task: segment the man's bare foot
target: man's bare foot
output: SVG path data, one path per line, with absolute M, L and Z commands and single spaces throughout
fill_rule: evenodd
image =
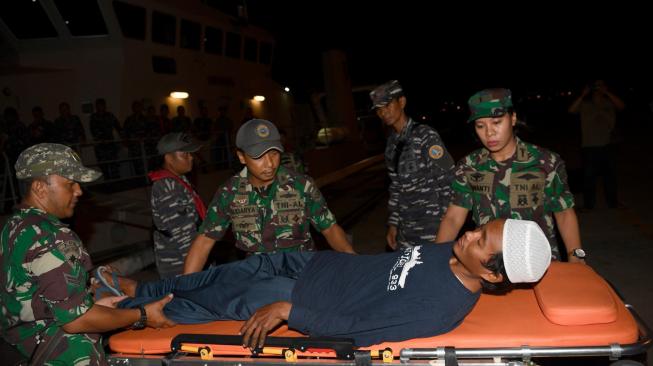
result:
M 117 275 L 116 277 L 118 281 L 118 289 L 126 295 L 130 297 L 135 297 L 136 288 L 138 283 L 137 281 L 124 277 Z M 100 271 L 104 279 L 107 283 L 115 285 L 114 282 L 113 273 L 110 268 L 109 270 Z

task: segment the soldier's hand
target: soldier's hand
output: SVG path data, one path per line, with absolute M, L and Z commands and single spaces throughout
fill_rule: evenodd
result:
M 273 303 L 262 307 L 255 312 L 249 320 L 248 319 L 239 331 L 243 336 L 243 346 L 253 349 L 259 347 L 263 347 L 267 333 L 278 326 L 284 321 L 288 319 L 292 305 L 291 303 L 282 301 Z
M 389 247 L 396 251 L 397 245 L 396 239 L 397 235 L 397 227 L 393 225 L 389 225 L 388 228 L 386 236 L 386 239 Z
M 163 313 L 163 309 L 167 303 L 173 300 L 173 294 L 169 294 L 164 297 L 154 302 L 148 304 L 144 306 L 146 312 L 147 318 L 147 326 L 154 328 L 167 328 L 176 325 L 176 323 L 167 318 Z

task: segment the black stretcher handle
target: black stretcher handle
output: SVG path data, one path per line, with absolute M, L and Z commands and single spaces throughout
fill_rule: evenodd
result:
M 353 339 L 347 338 L 313 337 L 266 337 L 264 346 L 290 348 L 302 351 L 305 351 L 310 348 L 329 349 L 334 350 L 338 359 L 343 359 L 350 360 L 354 359 L 354 348 Z M 208 345 L 243 345 L 243 337 L 238 335 L 195 334 L 179 334 L 172 339 L 171 344 L 171 351 L 176 352 L 180 351 L 182 343 L 188 343 Z M 251 352 L 255 355 L 261 353 L 261 349 L 257 348 Z

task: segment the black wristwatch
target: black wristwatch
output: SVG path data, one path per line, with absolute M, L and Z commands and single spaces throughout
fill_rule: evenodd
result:
M 144 329 L 146 325 L 147 321 L 147 315 L 145 309 L 143 305 L 139 305 L 140 315 L 140 319 L 133 323 L 130 329 L 135 330 L 137 330 Z
M 569 252 L 569 254 L 572 256 L 576 257 L 580 259 L 585 259 L 587 255 L 585 251 L 581 248 L 576 248 Z

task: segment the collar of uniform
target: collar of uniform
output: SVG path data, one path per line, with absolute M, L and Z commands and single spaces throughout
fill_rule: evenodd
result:
M 415 122 L 413 121 L 411 117 L 408 117 L 408 120 L 406 124 L 402 130 L 398 135 L 398 138 L 401 140 L 405 140 L 410 133 L 410 132 L 412 129 Z
M 16 209 L 23 212 L 28 213 L 35 214 L 33 215 L 41 216 L 50 221 L 62 224 L 67 226 L 69 226 L 64 223 L 60 221 L 60 219 L 53 215 L 39 208 L 34 207 L 26 204 L 21 203 L 17 205 L 16 204 Z
M 274 186 L 277 184 L 285 185 L 290 181 L 291 177 L 288 171 L 284 166 L 280 165 L 277 169 L 274 180 L 270 185 L 270 187 Z M 248 179 L 248 172 L 247 167 L 244 167 L 238 175 L 239 179 L 239 183 L 245 181 L 245 191 L 249 192 L 253 191 L 253 187 Z
M 478 163 L 480 164 L 484 164 L 489 160 L 487 159 L 491 159 L 489 150 L 485 148 L 482 148 L 478 156 Z
M 532 160 L 533 156 L 529 150 L 527 145 L 518 137 L 516 137 L 517 147 L 516 146 L 515 157 L 515 161 L 522 162 L 526 162 Z
M 515 136 L 516 142 L 516 147 L 515 152 L 512 157 L 507 160 L 513 159 L 520 162 L 523 162 L 531 160 L 532 156 L 526 145 L 519 137 Z M 489 159 L 491 159 L 490 153 L 487 148 L 482 148 L 479 154 L 478 159 L 479 164 L 483 164 Z

